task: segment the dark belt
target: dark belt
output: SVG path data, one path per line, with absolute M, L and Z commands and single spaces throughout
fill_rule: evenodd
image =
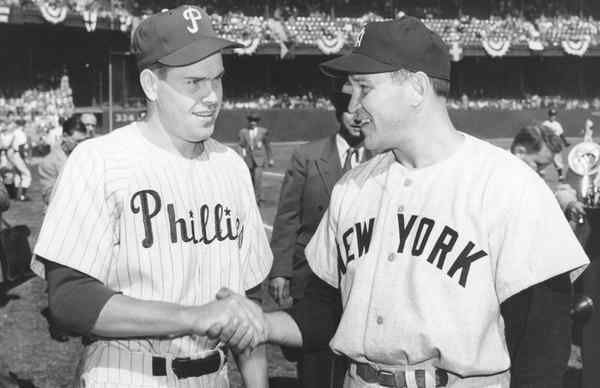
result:
M 172 360 L 171 367 L 173 372 L 179 380 L 192 377 L 197 377 L 217 372 L 227 361 L 227 357 L 219 351 L 215 351 L 214 353 L 204 358 L 197 359 L 185 358 L 176 358 Z M 153 376 L 167 376 L 167 360 L 163 357 L 153 356 L 152 364 Z
M 357 375 L 363 380 L 368 383 L 375 383 L 381 386 L 399 388 L 407 388 L 406 375 L 408 373 L 414 373 L 417 386 L 417 388 L 426 388 L 426 380 L 425 378 L 426 370 L 420 369 L 409 371 L 400 370 L 396 371 L 390 371 L 379 369 L 369 364 L 363 363 L 355 363 Z M 447 372 L 440 369 L 435 369 L 435 373 L 436 387 L 445 387 L 448 382 L 448 376 Z

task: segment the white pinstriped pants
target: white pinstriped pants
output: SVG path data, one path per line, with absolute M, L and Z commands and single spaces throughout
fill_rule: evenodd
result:
M 226 365 L 217 372 L 199 377 L 180 379 L 176 377 L 169 366 L 167 366 L 167 376 L 152 376 L 152 354 L 130 352 L 113 347 L 94 344 L 85 348 L 78 368 L 74 387 L 79 388 L 213 388 L 229 388 L 229 383 Z

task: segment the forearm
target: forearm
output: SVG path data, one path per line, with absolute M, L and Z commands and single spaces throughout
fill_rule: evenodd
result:
M 265 314 L 265 319 L 267 327 L 268 337 L 269 342 L 285 346 L 296 347 L 302 347 L 303 343 L 302 334 L 299 327 L 296 322 L 288 313 L 281 311 L 277 311 Z
M 263 344 L 250 351 L 239 353 L 241 354 L 236 355 L 236 361 L 244 382 L 244 386 L 247 388 L 262 388 L 268 386 L 268 380 L 267 365 L 268 367 L 266 352 L 266 345 Z
M 91 331 L 96 336 L 112 338 L 135 337 L 176 337 L 191 334 L 194 326 L 193 310 L 202 310 L 203 306 L 193 307 L 187 307 L 173 303 L 142 300 L 122 295 L 114 295 L 103 307 Z M 202 335 L 204 333 L 195 333 Z

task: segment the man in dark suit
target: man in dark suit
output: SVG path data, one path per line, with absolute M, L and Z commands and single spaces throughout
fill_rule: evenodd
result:
M 248 124 L 248 128 L 242 128 L 239 132 L 239 145 L 241 150 L 241 154 L 249 168 L 251 175 L 256 197 L 258 203 L 260 203 L 261 197 L 262 179 L 263 169 L 268 166 L 273 166 L 274 164 L 270 142 L 269 130 L 263 127 L 258 126 L 260 118 L 255 112 L 247 116 Z
M 274 260 L 269 282 L 269 292 L 278 304 L 284 304 L 289 297 L 296 303 L 303 297 L 305 285 L 311 273 L 304 254 L 304 248 L 314 233 L 329 203 L 331 192 L 335 184 L 345 172 L 366 159 L 367 155 L 362 144 L 363 138 L 359 123 L 354 123 L 351 115 L 346 112 L 350 96 L 342 92 L 338 92 L 332 97 L 340 129 L 331 136 L 305 144 L 297 148 L 293 154 L 282 185 L 278 209 L 274 223 L 271 244 Z M 298 360 L 298 377 L 304 388 L 342 387 L 345 368 L 343 360 L 337 359 L 329 349 L 317 352 L 292 355 L 290 350 L 284 349 L 287 358 Z

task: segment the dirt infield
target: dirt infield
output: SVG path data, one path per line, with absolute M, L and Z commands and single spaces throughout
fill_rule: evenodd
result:
M 39 312 L 47 305 L 44 280 L 33 278 L 11 289 L 6 298 L 0 301 L 0 372 L 14 371 L 20 378 L 31 381 L 36 387 L 58 388 L 71 386 L 81 345 L 79 339 L 73 338 L 62 344 L 51 339 L 48 333 L 46 321 Z M 261 210 L 269 236 L 272 223 L 275 214 L 282 174 L 286 166 L 294 146 L 289 144 L 274 146 L 276 166 L 268 171 L 264 181 L 264 200 Z M 37 180 L 35 160 L 32 167 L 33 183 L 30 193 L 32 198 L 31 202 L 12 202 L 10 210 L 3 215 L 10 224 L 26 224 L 32 229 L 31 243 L 34 244 L 41 224 L 43 208 Z M 283 358 L 279 349 L 272 346 L 269 349 L 269 372 L 272 387 L 294 387 L 296 383 L 294 364 L 288 362 Z M 241 386 L 239 374 L 232 368 L 231 375 L 233 388 Z M 269 298 L 265 298 L 265 309 L 270 310 L 277 308 Z M 575 388 L 574 382 L 578 379 L 575 372 L 568 385 Z M 504 140 L 495 143 L 506 146 L 508 142 Z

